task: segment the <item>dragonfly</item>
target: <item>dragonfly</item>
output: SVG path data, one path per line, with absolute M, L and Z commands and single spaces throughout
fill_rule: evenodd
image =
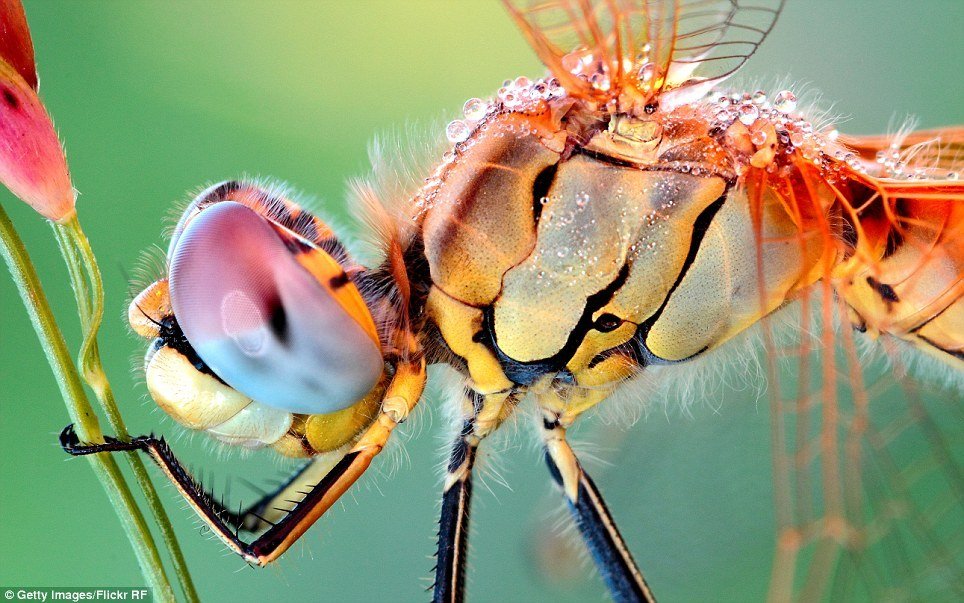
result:
M 276 561 L 361 477 L 422 400 L 429 365 L 447 365 L 460 379 L 452 411 L 456 424 L 442 488 L 433 601 L 463 601 L 474 467 L 487 438 L 520 412 L 535 420 L 548 469 L 614 601 L 653 601 L 660 585 L 649 585 L 598 489 L 566 438 L 576 421 L 629 390 L 645 395 L 651 376 L 696 371 L 753 334 L 767 361 L 767 391 L 773 407 L 774 488 L 778 524 L 769 598 L 810 600 L 854 593 L 876 598 L 948 598 L 964 593 L 964 483 L 958 446 L 964 386 L 964 156 L 964 127 L 851 138 L 812 117 L 791 91 L 731 90 L 724 82 L 748 61 L 776 24 L 783 1 L 506 0 L 505 7 L 546 68 L 546 78 L 507 80 L 491 99 L 471 98 L 445 130 L 446 146 L 415 187 L 384 181 L 356 184 L 350 202 L 364 217 L 381 259 L 362 266 L 332 229 L 277 187 L 251 181 L 227 181 L 205 188 L 183 213 L 168 247 L 165 274 L 135 296 L 127 315 L 133 330 L 150 342 L 144 363 L 147 388 L 155 402 L 178 423 L 232 446 L 267 450 L 305 463 L 288 481 L 247 508 L 232 509 L 215 498 L 183 467 L 162 437 L 82 443 L 68 425 L 60 443 L 72 455 L 139 450 L 149 455 L 212 532 L 248 563 L 261 567 Z M 910 380 L 898 380 L 904 404 L 879 422 L 871 409 L 883 385 L 863 374 L 863 353 L 868 346 L 881 351 L 893 374 L 921 366 L 943 378 L 939 414 Z M 779 322 L 791 310 L 800 317 L 788 327 Z

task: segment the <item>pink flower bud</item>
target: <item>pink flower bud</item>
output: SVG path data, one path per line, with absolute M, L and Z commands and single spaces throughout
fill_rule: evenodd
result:
M 52 123 L 36 92 L 13 66 L 0 59 L 0 181 L 16 195 L 48 219 L 62 222 L 74 215 L 75 198 L 64 153 Z M 1 5 L 8 0 L 0 0 Z
M 0 60 L 4 60 L 20 74 L 30 87 L 36 90 L 38 85 L 33 47 L 23 7 L 20 0 L 0 0 Z

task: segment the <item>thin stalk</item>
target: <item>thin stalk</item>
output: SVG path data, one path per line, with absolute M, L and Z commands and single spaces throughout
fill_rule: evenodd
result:
M 76 215 L 64 224 L 53 224 L 54 231 L 67 266 L 80 313 L 82 326 L 85 334 L 78 361 L 86 381 L 90 385 L 102 407 L 116 436 L 123 441 L 129 440 L 130 436 L 116 403 L 112 390 L 103 368 L 98 346 L 97 336 L 102 320 L 104 308 L 104 294 L 101 274 L 88 240 Z M 195 603 L 199 600 L 191 575 L 170 521 L 144 464 L 137 452 L 125 452 L 133 473 L 159 528 L 166 547 L 173 563 L 176 575 L 186 600 Z
M 101 428 L 84 390 L 81 380 L 50 307 L 37 273 L 21 240 L 4 209 L 0 204 L 0 252 L 16 285 L 52 370 L 78 435 L 83 441 L 94 442 L 103 440 Z M 146 522 L 119 468 L 110 455 L 89 455 L 89 461 L 117 514 L 131 544 L 145 579 L 159 601 L 175 602 L 173 590 L 165 573 L 158 551 Z

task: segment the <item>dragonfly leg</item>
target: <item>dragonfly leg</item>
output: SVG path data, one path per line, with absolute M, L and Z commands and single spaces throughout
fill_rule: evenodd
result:
M 450 453 L 444 485 L 437 546 L 437 561 L 432 603 L 457 603 L 464 600 L 465 577 L 472 484 L 472 474 L 477 448 L 482 439 L 494 430 L 511 412 L 518 400 L 514 394 L 506 392 L 484 395 L 467 388 L 463 403 L 463 424 Z
M 542 433 L 548 467 L 553 478 L 563 491 L 578 528 L 614 601 L 621 603 L 638 602 L 653 603 L 655 598 L 626 545 L 598 489 L 582 467 L 565 437 L 565 430 L 554 417 L 544 419 Z
M 263 566 L 278 558 L 318 519 L 322 516 L 365 471 L 375 456 L 382 450 L 395 427 L 406 418 L 420 397 L 425 384 L 425 363 L 421 360 L 410 364 L 400 364 L 386 391 L 380 413 L 345 456 L 297 502 L 291 501 L 294 505 L 277 523 L 272 523 L 266 531 L 248 544 L 238 537 L 238 524 L 244 520 L 243 513 L 234 518 L 224 515 L 222 506 L 214 502 L 180 463 L 164 440 L 149 436 L 140 436 L 126 442 L 107 437 L 102 444 L 81 444 L 71 424 L 61 433 L 61 444 L 65 451 L 76 456 L 106 452 L 140 450 L 150 455 L 199 516 L 229 548 L 253 565 Z

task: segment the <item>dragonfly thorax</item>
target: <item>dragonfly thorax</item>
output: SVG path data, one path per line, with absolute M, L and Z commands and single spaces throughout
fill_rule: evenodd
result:
M 783 245 L 768 245 L 774 287 L 764 306 L 746 297 L 758 293 L 755 243 L 746 201 L 722 175 L 664 162 L 641 166 L 605 153 L 601 144 L 553 146 L 558 136 L 520 125 L 527 117 L 511 113 L 495 119 L 458 152 L 421 224 L 431 283 L 427 312 L 448 348 L 464 360 L 473 380 L 491 382 L 493 388 L 528 386 L 547 375 L 581 386 L 614 385 L 647 364 L 683 361 L 722 343 L 783 302 L 808 260 Z M 764 218 L 773 233 L 791 228 L 787 216 L 774 202 Z M 619 130 L 611 127 L 590 138 L 594 142 Z M 703 150 L 690 144 L 691 159 Z

